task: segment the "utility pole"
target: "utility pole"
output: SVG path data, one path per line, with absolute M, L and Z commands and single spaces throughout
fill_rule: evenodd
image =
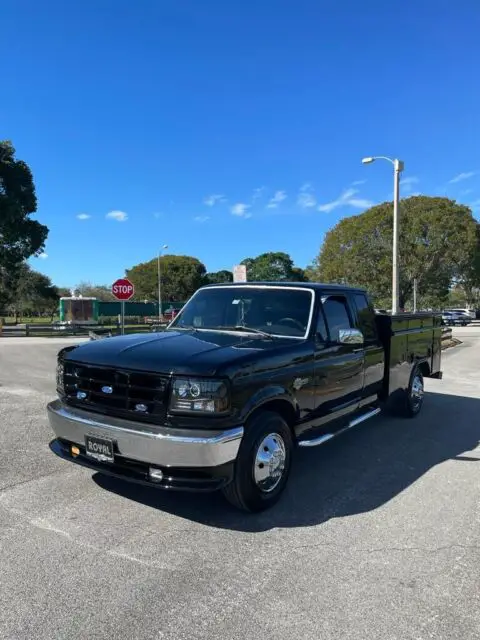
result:
M 379 160 L 385 160 L 391 163 L 394 168 L 394 183 L 393 206 L 393 234 L 392 267 L 392 314 L 398 313 L 399 309 L 399 280 L 398 257 L 399 231 L 399 211 L 400 189 L 400 175 L 404 168 L 404 162 L 398 159 L 394 159 L 384 156 L 363 157 L 362 164 L 369 164 Z
M 399 226 L 399 210 L 400 188 L 400 174 L 403 169 L 403 162 L 396 159 L 394 161 L 394 188 L 393 211 L 393 244 L 392 267 L 392 314 L 398 313 L 399 307 L 399 281 L 398 258 Z
M 160 260 L 162 251 L 168 248 L 168 245 L 165 244 L 158 252 L 157 261 L 157 266 L 158 288 L 158 317 L 159 323 L 161 323 L 162 311 L 161 285 L 161 264 Z

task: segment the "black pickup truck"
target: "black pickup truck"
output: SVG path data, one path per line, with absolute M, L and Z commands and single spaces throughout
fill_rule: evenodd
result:
M 441 377 L 441 315 L 429 314 L 376 314 L 364 290 L 329 284 L 244 283 L 207 286 L 198 290 L 164 332 L 107 338 L 63 349 L 58 355 L 57 390 L 59 398 L 48 405 L 48 416 L 56 437 L 49 446 L 60 457 L 103 473 L 167 489 L 201 491 L 221 489 L 232 504 L 247 511 L 261 511 L 275 503 L 286 486 L 295 446 L 310 447 L 321 445 L 384 410 L 414 418 L 422 409 L 425 376 Z

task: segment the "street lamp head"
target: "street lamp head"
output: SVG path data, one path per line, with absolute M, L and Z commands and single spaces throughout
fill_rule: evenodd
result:
M 168 249 L 168 245 L 166 244 L 162 246 L 162 249 Z
M 375 158 L 373 157 L 366 157 L 362 158 L 362 164 L 369 164 L 374 162 L 375 160 Z

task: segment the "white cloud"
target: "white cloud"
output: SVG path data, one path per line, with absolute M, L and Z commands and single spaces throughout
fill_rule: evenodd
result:
M 346 204 L 353 207 L 362 209 L 363 208 L 368 208 L 374 205 L 375 204 L 371 201 L 367 199 L 361 198 L 352 198 L 348 200 Z
M 153 215 L 154 218 L 158 219 L 164 215 L 160 212 L 154 212 Z
M 91 215 L 85 213 L 81 213 L 76 216 L 78 220 L 86 220 L 91 218 Z
M 364 180 L 357 180 L 352 182 L 352 186 L 359 186 L 365 184 L 367 182 L 364 178 Z
M 460 195 L 467 195 L 473 192 L 473 189 L 471 188 L 463 190 L 460 193 Z
M 128 218 L 128 214 L 122 211 L 117 210 L 113 210 L 106 214 L 106 218 L 114 220 L 119 222 L 123 222 L 127 220 Z
M 470 178 L 476 175 L 477 172 L 473 171 L 468 171 L 470 172 L 463 172 L 457 175 L 449 181 L 450 184 L 457 183 Z
M 362 209 L 371 207 L 374 203 L 371 201 L 366 199 L 353 197 L 358 193 L 358 190 L 350 188 L 346 190 L 335 200 L 319 206 L 318 210 L 322 212 L 329 213 L 334 210 L 341 207 L 349 206 Z
M 204 223 L 210 219 L 210 216 L 197 216 L 193 218 L 194 221 L 200 223 Z
M 43 252 L 37 256 L 41 259 L 46 259 L 48 258 L 48 254 L 44 252 Z
M 236 203 L 236 204 L 232 206 L 230 210 L 232 214 L 233 215 L 246 218 L 251 217 L 251 215 L 248 211 L 249 208 L 250 210 L 250 205 L 243 203 Z
M 219 203 L 226 202 L 226 199 L 224 195 L 220 194 L 212 194 L 204 199 L 204 204 L 211 207 Z
M 282 190 L 279 190 L 275 192 L 273 197 L 272 197 L 267 205 L 267 208 L 277 208 L 279 204 L 287 198 L 287 196 L 286 192 Z
M 400 183 L 401 187 L 401 191 L 406 194 L 411 194 L 414 185 L 418 184 L 419 180 L 418 177 L 414 176 L 408 176 L 401 179 Z
M 299 193 L 297 197 L 297 205 L 303 208 L 310 208 L 316 206 L 317 202 L 315 197 L 313 193 L 313 188 L 311 183 L 304 183 L 300 188 Z
M 264 194 L 266 188 L 264 186 L 254 189 L 252 196 L 252 203 L 254 203 L 261 198 Z
M 414 176 L 407 176 L 401 178 L 400 182 L 403 187 L 410 187 L 415 184 L 419 184 L 419 180 L 418 177 Z
M 304 208 L 308 208 L 316 206 L 317 201 L 314 195 L 310 193 L 299 193 L 297 200 L 297 204 L 301 207 Z
M 470 205 L 469 205 L 472 210 L 476 210 L 480 209 L 480 199 L 478 199 L 470 203 Z

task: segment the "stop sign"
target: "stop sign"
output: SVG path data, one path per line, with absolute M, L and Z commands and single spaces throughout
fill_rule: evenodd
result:
M 134 293 L 134 285 L 126 278 L 122 278 L 115 281 L 112 286 L 111 290 L 116 299 L 123 301 L 128 300 L 133 297 Z

